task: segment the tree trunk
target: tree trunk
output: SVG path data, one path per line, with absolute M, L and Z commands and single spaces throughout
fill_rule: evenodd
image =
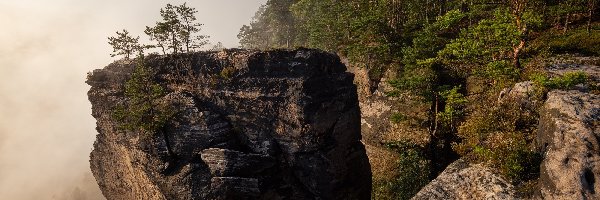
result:
M 186 40 L 185 39 L 186 47 L 186 52 L 189 53 L 190 52 L 189 47 L 190 49 L 190 42 L 191 38 L 190 40 L 191 35 L 190 34 Z
M 439 98 L 437 94 L 435 95 L 434 110 L 433 116 L 434 120 L 433 129 L 431 133 L 431 135 L 432 139 L 436 137 L 438 126 L 438 117 L 437 117 L 439 102 Z
M 525 46 L 526 42 L 525 39 L 521 39 L 519 45 L 514 48 L 513 55 L 513 64 L 517 69 L 521 70 L 520 59 L 519 61 L 520 53 Z
M 525 9 L 525 2 L 515 2 L 513 9 L 513 13 L 515 21 L 515 23 L 520 34 L 519 43 L 513 50 L 513 64 L 517 69 L 521 70 L 520 59 L 519 61 L 520 53 L 525 46 L 526 42 L 527 27 L 525 23 L 522 19 L 522 16 Z
M 570 17 L 570 13 L 567 13 L 565 19 L 565 23 L 563 31 L 563 34 L 567 34 L 566 33 L 568 29 L 568 26 Z
M 595 5 L 595 1 L 597 0 L 588 0 L 588 14 L 587 29 L 588 35 L 591 34 L 591 22 L 593 17 L 593 13 Z
M 439 11 L 440 9 L 438 16 L 443 16 L 441 15 L 445 14 L 446 10 L 445 12 L 446 8 L 446 0 L 441 0 L 440 2 Z
M 429 9 L 429 0 L 427 0 L 426 3 L 424 10 L 425 8 L 425 20 L 428 25 L 429 23 L 429 11 L 428 13 Z
M 178 49 L 179 47 L 178 42 L 176 36 L 176 34 L 174 30 L 172 30 L 171 33 L 172 46 L 173 50 L 173 54 L 177 54 L 178 53 Z

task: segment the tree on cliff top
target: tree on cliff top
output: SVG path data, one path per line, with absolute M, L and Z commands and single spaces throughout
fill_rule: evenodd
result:
M 200 48 L 208 43 L 207 39 L 209 36 L 197 34 L 201 29 L 202 24 L 196 22 L 197 18 L 194 16 L 198 11 L 189 7 L 185 3 L 177 7 L 167 3 L 166 7 L 162 8 L 160 12 L 163 20 L 155 23 L 157 24 L 153 27 L 146 27 L 145 33 L 149 36 L 152 41 L 156 41 L 156 44 L 150 47 L 160 47 L 163 53 L 166 54 L 166 50 L 170 49 L 172 53 L 189 52 L 194 49 Z
M 117 37 L 109 37 L 109 43 L 113 48 L 113 53 L 109 55 L 112 57 L 120 55 L 124 55 L 127 60 L 130 56 L 136 52 L 141 53 L 143 52 L 143 47 L 138 43 L 139 39 L 139 36 L 135 37 L 135 38 L 131 36 L 127 30 L 123 29 L 123 32 L 116 31 Z
M 187 52 L 191 52 L 196 49 L 200 48 L 207 44 L 209 36 L 200 34 L 202 24 L 196 22 L 197 19 L 195 15 L 198 11 L 194 8 L 190 8 L 185 3 L 178 6 L 168 4 L 159 11 L 163 20 L 158 22 L 152 27 L 146 26 L 145 34 L 149 36 L 151 41 L 156 43 L 149 45 L 139 44 L 139 37 L 132 37 L 126 29 L 121 32 L 117 31 L 117 36 L 113 36 L 109 37 L 109 43 L 113 48 L 113 52 L 112 57 L 119 55 L 123 55 L 128 59 L 133 54 L 137 53 L 142 54 L 144 49 L 156 48 L 160 48 L 163 54 L 167 54 L 170 49 L 173 54 Z

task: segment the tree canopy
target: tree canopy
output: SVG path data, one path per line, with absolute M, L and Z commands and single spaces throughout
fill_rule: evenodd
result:
M 122 55 L 126 58 L 128 59 L 132 54 L 137 53 L 135 52 L 142 53 L 143 51 L 143 47 L 138 43 L 139 39 L 139 36 L 135 37 L 131 36 L 127 30 L 123 29 L 123 31 L 122 32 L 116 31 L 117 37 L 109 37 L 109 43 L 113 48 L 113 52 L 111 55 L 111 57 Z
M 144 32 L 154 44 L 139 44 L 139 37 L 132 37 L 127 30 L 124 29 L 123 32 L 118 32 L 116 37 L 109 37 L 109 43 L 113 48 L 115 53 L 110 56 L 123 55 L 127 58 L 135 52 L 142 53 L 144 49 L 151 49 L 158 48 L 164 55 L 169 52 L 174 54 L 179 53 L 191 52 L 199 49 L 208 44 L 208 40 L 209 36 L 200 34 L 203 24 L 198 23 L 195 15 L 198 11 L 194 8 L 188 7 L 186 3 L 176 6 L 169 4 L 160 9 L 161 21 L 156 22 L 154 26 L 147 26 Z

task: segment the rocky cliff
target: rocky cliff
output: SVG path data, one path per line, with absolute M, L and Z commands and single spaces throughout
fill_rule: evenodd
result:
M 370 199 L 371 185 L 371 175 L 370 166 L 361 140 L 359 104 L 352 74 L 348 73 L 337 56 L 314 50 L 301 49 L 293 51 L 254 52 L 238 50 L 229 50 L 218 52 L 205 52 L 168 56 L 150 56 L 145 58 L 144 65 L 156 72 L 152 78 L 164 88 L 167 94 L 160 96 L 157 100 L 177 106 L 177 111 L 156 134 L 146 137 L 135 131 L 124 130 L 114 116 L 116 107 L 129 101 L 125 94 L 125 84 L 136 66 L 134 62 L 122 61 L 116 62 L 89 74 L 87 83 L 92 86 L 88 94 L 92 107 L 92 114 L 97 120 L 97 139 L 90 157 L 91 169 L 106 199 Z

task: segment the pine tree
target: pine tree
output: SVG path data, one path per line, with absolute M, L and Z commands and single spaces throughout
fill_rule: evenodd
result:
M 112 36 L 108 38 L 109 42 L 108 42 L 113 48 L 113 53 L 109 55 L 112 57 L 120 55 L 124 55 L 126 59 L 129 59 L 131 55 L 135 53 L 140 53 L 140 55 L 143 51 L 143 50 L 142 46 L 138 43 L 139 39 L 139 35 L 138 37 L 132 37 L 127 30 L 123 29 L 123 31 L 122 32 L 116 31 L 117 37 L 112 37 Z
M 166 7 L 162 8 L 160 12 L 163 21 L 156 22 L 155 27 L 146 27 L 145 33 L 149 36 L 151 40 L 156 42 L 156 44 L 150 47 L 160 47 L 164 55 L 168 49 L 173 53 L 186 52 L 190 52 L 195 49 L 200 48 L 208 43 L 207 39 L 209 36 L 197 34 L 201 31 L 202 24 L 196 22 L 197 18 L 194 16 L 197 12 L 194 8 L 190 8 L 185 3 L 177 7 L 167 3 Z

